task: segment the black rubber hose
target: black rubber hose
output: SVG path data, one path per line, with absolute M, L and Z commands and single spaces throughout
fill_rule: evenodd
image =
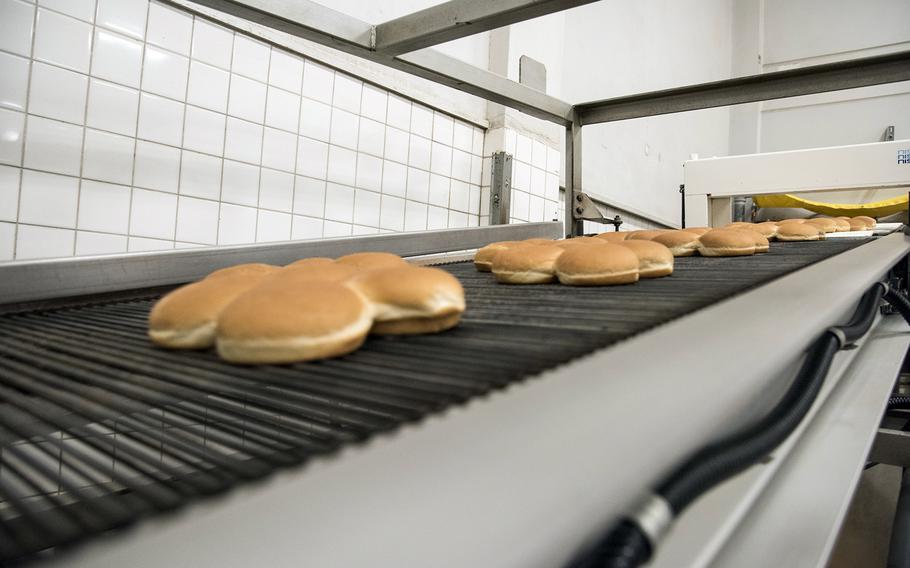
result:
M 904 318 L 907 323 L 910 324 L 910 301 L 904 294 L 893 288 L 889 288 L 887 293 L 885 295 L 885 300 L 889 302 Z
M 887 564 L 888 568 L 910 568 L 910 469 L 905 468 L 902 474 L 901 485 L 893 523 Z
M 837 333 L 828 330 L 812 346 L 798 374 L 783 397 L 773 410 L 757 423 L 737 434 L 709 445 L 698 452 L 667 478 L 658 488 L 657 493 L 667 501 L 674 513 L 678 514 L 707 489 L 740 472 L 762 458 L 782 442 L 796 427 L 808 411 L 823 383 L 834 355 L 842 347 Z M 854 342 L 866 333 L 874 321 L 884 290 L 882 284 L 876 284 L 861 299 L 851 319 L 846 325 L 836 327 L 844 334 L 847 343 Z
M 872 325 L 886 287 L 878 283 L 862 297 L 852 318 L 846 325 L 828 330 L 814 342 L 796 377 L 781 400 L 772 411 L 757 423 L 732 436 L 709 445 L 697 452 L 671 474 L 658 488 L 656 493 L 665 500 L 674 515 L 678 515 L 695 499 L 710 488 L 747 468 L 766 455 L 781 443 L 798 425 L 812 405 L 823 383 L 835 354 L 844 345 L 859 339 Z M 629 568 L 643 564 L 649 560 L 653 552 L 650 540 L 636 522 L 624 518 L 599 544 L 571 565 L 576 568 Z M 910 316 L 910 301 L 905 307 Z

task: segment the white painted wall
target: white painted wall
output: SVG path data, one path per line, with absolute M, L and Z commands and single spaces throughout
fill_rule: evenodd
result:
M 729 0 L 653 0 L 646 2 L 601 2 L 566 13 L 564 69 L 560 92 L 573 103 L 727 78 L 731 73 L 733 3 Z M 678 184 L 682 183 L 682 162 L 694 153 L 704 156 L 729 154 L 729 108 L 702 111 L 585 127 L 583 135 L 583 189 L 589 193 L 671 223 L 679 222 Z
M 763 34 L 762 71 L 770 71 L 875 55 L 910 49 L 910 3 L 905 0 L 836 1 L 824 0 L 764 0 L 762 19 L 757 25 Z M 758 123 L 758 149 L 763 152 L 864 143 L 878 141 L 887 125 L 895 125 L 897 138 L 910 139 L 910 81 L 762 103 Z M 894 196 L 895 192 L 814 194 L 812 198 L 825 201 L 848 202 L 869 201 Z

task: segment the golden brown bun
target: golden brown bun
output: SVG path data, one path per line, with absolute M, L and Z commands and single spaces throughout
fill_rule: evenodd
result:
M 720 228 L 725 229 L 734 229 L 742 227 L 748 227 L 754 224 L 750 222 L 732 222 Z
M 806 220 L 806 224 L 810 224 L 818 227 L 823 230 L 824 233 L 831 233 L 836 232 L 837 228 L 836 222 L 832 218 L 819 217 Z
M 240 296 L 221 313 L 217 326 L 217 349 L 220 356 L 230 362 L 253 364 L 288 363 L 340 356 L 356 349 L 362 344 L 372 324 L 372 314 L 370 306 L 362 296 L 344 284 L 325 281 L 304 281 L 293 275 L 281 275 Z
M 699 240 L 699 253 L 703 256 L 713 257 L 726 256 L 742 256 L 753 255 L 755 251 L 755 242 L 754 233 L 738 230 L 716 229 L 702 235 Z
M 286 267 L 278 277 L 285 277 L 292 275 L 302 281 L 317 281 L 332 281 L 343 282 L 348 280 L 362 272 L 350 264 L 343 264 L 334 262 L 330 264 L 315 263 L 305 264 L 293 264 Z
M 216 321 L 220 313 L 239 296 L 272 277 L 273 272 L 247 273 L 237 271 L 206 279 L 179 288 L 169 293 L 156 302 L 149 315 L 149 327 L 148 334 L 152 342 L 163 347 L 175 349 L 202 349 L 214 345 Z
M 766 253 L 770 250 L 769 240 L 759 232 L 749 227 L 739 227 L 731 230 L 741 231 L 747 233 L 754 241 L 755 253 Z
M 499 282 L 515 284 L 532 284 L 552 282 L 555 278 L 555 261 L 562 254 L 564 249 L 551 244 L 532 244 L 510 248 L 500 252 L 493 260 L 492 271 Z
M 474 265 L 477 270 L 483 272 L 491 272 L 493 258 L 502 250 L 521 244 L 521 241 L 501 241 L 489 244 L 477 250 L 474 257 Z
M 255 276 L 275 274 L 280 268 L 280 267 L 259 263 L 251 263 L 247 264 L 241 264 L 216 270 L 210 273 L 206 278 L 218 278 L 228 276 Z
M 594 237 L 586 237 L 576 237 L 568 239 L 553 241 L 552 244 L 559 247 L 564 248 L 576 246 L 585 246 L 596 245 L 598 246 L 606 243 L 605 240 Z
M 639 231 L 634 231 L 630 233 L 626 240 L 650 240 L 660 234 L 667 232 L 664 230 L 643 230 Z
M 763 223 L 751 224 L 747 226 L 742 226 L 737 228 L 755 232 L 770 240 L 776 235 L 778 228 L 778 224 L 771 222 L 765 222 Z
M 625 247 L 635 253 L 639 260 L 638 272 L 640 278 L 654 278 L 666 276 L 672 274 L 674 265 L 674 255 L 668 247 L 655 241 L 632 240 L 616 243 L 616 245 Z
M 824 233 L 822 229 L 816 225 L 807 223 L 799 224 L 791 224 L 780 225 L 777 236 L 778 241 L 811 241 L 824 240 Z
M 314 265 L 323 265 L 321 266 L 331 265 L 335 264 L 335 260 L 330 258 L 324 257 L 310 257 L 297 260 L 287 265 L 287 267 L 305 266 Z
M 837 232 L 846 232 L 852 230 L 849 222 L 845 220 L 837 218 L 830 219 L 835 223 Z
M 867 225 L 867 229 L 873 229 L 877 226 L 877 221 L 873 217 L 867 216 L 856 216 L 852 218 L 854 219 L 861 220 L 865 221 Z
M 361 252 L 343 256 L 336 260 L 336 262 L 353 266 L 359 270 L 369 270 L 399 266 L 407 264 L 407 262 L 397 255 L 385 252 Z
M 537 238 L 529 238 L 519 242 L 526 244 L 543 244 L 547 245 L 552 244 L 555 242 L 553 239 Z
M 373 306 L 374 322 L 373 333 L 386 334 L 409 334 L 438 332 L 456 325 L 465 309 L 464 291 L 459 281 L 447 271 L 436 268 L 408 266 L 365 272 L 350 282 L 350 286 L 362 294 Z
M 706 227 L 690 227 L 692 228 L 688 227 L 682 230 L 693 233 L 699 236 L 713 229 Z
M 689 231 L 682 230 L 666 232 L 655 237 L 653 242 L 666 246 L 671 252 L 674 257 L 692 256 L 697 252 L 698 248 L 699 235 Z
M 625 231 L 614 231 L 612 232 L 608 232 L 600 233 L 594 237 L 604 240 L 608 242 L 619 242 L 627 240 L 627 239 L 631 232 Z
M 628 284 L 636 282 L 639 277 L 639 257 L 631 249 L 621 245 L 608 243 L 597 247 L 576 247 L 568 249 L 556 260 L 556 270 L 560 283 L 568 285 L 607 285 Z
M 782 226 L 785 224 L 802 224 L 806 222 L 806 219 L 800 218 L 793 218 L 789 219 L 784 219 L 777 222 L 778 226 Z
M 852 218 L 848 220 L 851 231 L 862 231 L 869 230 L 870 227 L 868 226 L 867 222 L 861 219 Z

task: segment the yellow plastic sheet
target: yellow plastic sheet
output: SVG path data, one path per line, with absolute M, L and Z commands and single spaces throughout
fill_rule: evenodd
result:
M 906 195 L 870 203 L 854 204 L 827 203 L 814 201 L 787 194 L 780 194 L 776 195 L 764 195 L 754 196 L 753 201 L 760 207 L 792 207 L 803 208 L 821 214 L 832 216 L 850 216 L 865 215 L 873 217 L 881 217 L 894 214 L 908 209 L 908 199 Z

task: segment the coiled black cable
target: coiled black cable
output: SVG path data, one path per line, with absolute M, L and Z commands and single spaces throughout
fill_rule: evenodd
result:
M 861 299 L 851 319 L 846 325 L 829 328 L 813 343 L 798 374 L 781 400 L 769 414 L 743 431 L 702 448 L 693 455 L 662 482 L 655 492 L 658 499 L 663 501 L 673 516 L 677 516 L 693 501 L 710 488 L 747 468 L 765 456 L 782 442 L 798 425 L 811 407 L 823 383 L 835 354 L 838 350 L 862 337 L 873 324 L 880 303 L 886 292 L 893 293 L 883 283 L 876 283 Z M 572 564 L 573 568 L 630 568 L 644 564 L 651 558 L 655 544 L 635 518 L 624 518 L 597 545 Z M 897 309 L 910 321 L 910 302 L 901 296 L 905 304 Z

